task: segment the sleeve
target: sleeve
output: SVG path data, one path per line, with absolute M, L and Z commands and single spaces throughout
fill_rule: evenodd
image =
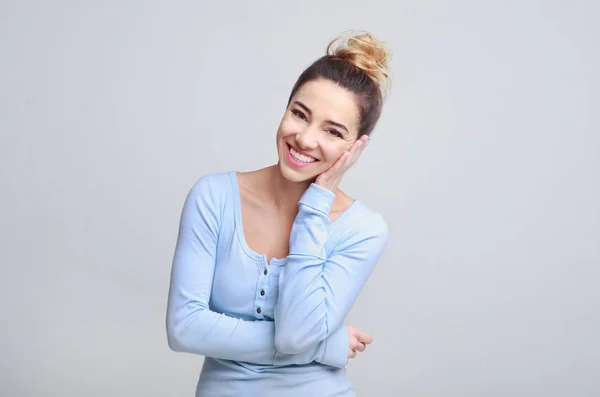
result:
M 377 212 L 356 221 L 356 230 L 346 241 L 340 242 L 328 256 L 324 247 L 329 235 L 330 223 L 329 215 L 335 196 L 333 192 L 313 183 L 302 196 L 299 202 L 299 211 L 294 222 L 290 238 L 290 254 L 287 262 L 280 274 L 278 303 L 275 309 L 275 344 L 278 350 L 289 354 L 300 353 L 325 340 L 341 327 L 352 306 L 373 270 L 387 243 L 388 233 L 387 224 Z M 346 351 L 342 353 L 342 346 L 330 346 L 331 351 L 338 349 L 338 359 L 348 352 L 346 343 Z
M 285 354 L 276 350 L 274 342 L 275 336 L 275 324 L 271 321 L 247 321 L 209 310 L 209 306 L 220 225 L 221 211 L 215 184 L 211 184 L 210 177 L 205 176 L 194 185 L 185 200 L 179 226 L 179 230 L 171 272 L 166 319 L 166 328 L 169 347 L 175 351 L 192 353 L 210 357 L 268 365 L 306 364 L 313 361 L 326 362 L 336 362 L 330 358 L 332 353 L 327 351 L 325 342 L 313 345 L 311 349 L 298 354 Z M 333 336 L 337 341 L 344 336 Z

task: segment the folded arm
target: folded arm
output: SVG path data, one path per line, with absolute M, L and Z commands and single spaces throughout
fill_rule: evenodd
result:
M 299 201 L 299 212 L 294 222 L 290 239 L 290 254 L 286 263 L 280 274 L 278 303 L 275 309 L 275 345 L 279 351 L 291 354 L 302 353 L 329 337 L 341 326 L 380 257 L 387 242 L 387 225 L 377 213 L 353 220 L 355 228 L 345 241 L 340 242 L 329 256 L 324 247 L 328 238 L 331 224 L 329 214 L 335 197 L 335 193 L 312 183 Z

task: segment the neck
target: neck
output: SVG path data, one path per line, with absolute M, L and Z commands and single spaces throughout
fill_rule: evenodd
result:
M 310 185 L 314 181 L 310 180 L 301 182 L 291 182 L 282 175 L 279 165 L 277 164 L 267 168 L 266 173 L 265 187 L 268 192 L 270 197 L 272 197 L 277 207 L 281 209 L 286 210 L 293 208 L 297 208 L 298 201 L 304 192 Z

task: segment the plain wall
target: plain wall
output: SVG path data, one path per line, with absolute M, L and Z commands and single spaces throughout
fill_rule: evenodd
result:
M 210 172 L 257 169 L 276 162 L 275 133 L 293 83 L 303 69 L 323 53 L 329 40 L 347 29 L 367 29 L 386 42 L 394 52 L 392 91 L 368 150 L 343 181 L 342 189 L 385 215 L 390 229 L 390 244 L 347 321 L 373 334 L 375 343 L 349 363 L 349 374 L 359 396 L 463 397 L 538 396 L 600 396 L 600 108 L 599 3 L 578 1 L 339 1 L 335 2 L 53 1 L 0 1 L 0 261 L 0 395 L 5 396 L 193 396 L 203 357 L 173 352 L 168 349 L 164 322 L 169 278 L 180 212 L 188 190 L 199 177 Z

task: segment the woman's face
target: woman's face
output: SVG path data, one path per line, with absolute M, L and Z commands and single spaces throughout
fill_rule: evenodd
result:
M 277 134 L 277 145 L 279 160 L 279 166 L 284 177 L 293 182 L 300 182 L 310 180 L 329 169 L 345 151 L 349 149 L 358 136 L 359 111 L 356 102 L 355 95 L 329 80 L 320 79 L 307 82 L 298 90 L 292 99 L 280 123 Z

